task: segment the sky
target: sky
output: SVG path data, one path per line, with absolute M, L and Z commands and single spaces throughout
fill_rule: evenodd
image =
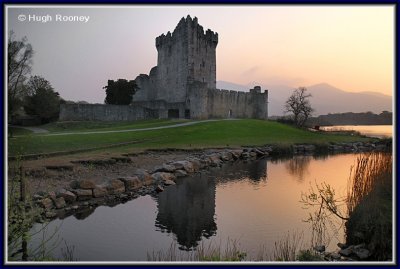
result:
M 218 33 L 219 41 L 217 48 L 217 80 L 221 80 L 244 85 L 271 85 L 268 90 L 273 91 L 273 85 L 285 85 L 293 87 L 314 85 L 320 83 L 327 83 L 343 90 L 352 92 L 373 91 L 393 96 L 394 88 L 394 6 L 385 5 L 343 6 L 314 6 L 310 5 L 296 6 L 263 5 L 185 6 L 157 6 L 131 5 L 129 6 L 71 6 L 63 8 L 59 6 L 37 6 L 33 7 L 9 6 L 7 10 L 7 28 L 14 31 L 16 40 L 26 36 L 34 51 L 32 75 L 40 75 L 47 79 L 64 99 L 75 101 L 83 100 L 93 103 L 103 103 L 105 96 L 104 87 L 109 79 L 135 79 L 138 74 L 148 74 L 151 68 L 157 64 L 157 51 L 155 45 L 155 38 L 163 33 L 172 32 L 182 17 L 189 16 L 198 18 L 199 24 Z M 82 16 L 83 20 L 88 17 L 88 21 L 56 21 L 57 16 Z M 52 17 L 51 21 L 33 21 L 36 16 Z

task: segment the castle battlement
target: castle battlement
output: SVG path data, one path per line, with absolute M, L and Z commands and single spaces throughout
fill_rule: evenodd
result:
M 256 86 L 252 89 L 249 89 L 249 91 L 238 91 L 234 90 L 218 89 L 210 89 L 210 91 L 212 91 L 217 94 L 219 93 L 223 93 L 227 94 L 228 93 L 232 95 L 233 94 L 268 94 L 268 90 L 264 90 L 264 92 L 261 92 L 261 88 L 260 86 Z
M 168 31 L 166 35 L 162 34 L 156 38 L 156 45 L 157 49 L 166 45 L 170 45 L 177 42 L 181 42 L 182 37 L 183 37 L 189 33 L 193 33 L 197 38 L 205 40 L 210 45 L 216 47 L 218 43 L 218 33 L 214 32 L 209 29 L 205 32 L 202 26 L 198 22 L 197 16 L 192 19 L 189 15 L 186 18 L 182 17 L 178 24 L 172 33 Z

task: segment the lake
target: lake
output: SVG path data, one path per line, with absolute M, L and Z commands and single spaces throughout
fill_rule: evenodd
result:
M 323 130 L 328 131 L 349 130 L 353 130 L 359 132 L 363 135 L 365 135 L 371 137 L 383 138 L 386 137 L 392 137 L 393 135 L 393 126 L 391 125 L 336 125 L 334 126 L 321 126 L 320 128 Z
M 307 192 L 311 186 L 325 182 L 333 187 L 338 197 L 346 196 L 346 188 L 351 166 L 355 164 L 358 154 L 341 154 L 321 157 L 301 156 L 275 160 L 264 159 L 248 163 L 240 162 L 226 164 L 219 168 L 214 168 L 191 177 L 178 179 L 177 184 L 166 188 L 163 192 L 153 196 L 147 195 L 113 207 L 101 206 L 94 210 L 50 222 L 45 231 L 44 238 L 51 236 L 55 230 L 60 243 L 51 254 L 57 258 L 62 258 L 67 245 L 74 248 L 73 257 L 80 261 L 147 261 L 147 254 L 161 250 L 167 251 L 171 246 L 176 246 L 178 252 L 184 255 L 202 244 L 206 246 L 210 244 L 225 246 L 228 241 L 235 240 L 241 250 L 246 251 L 248 260 L 254 259 L 263 248 L 266 253 L 273 253 L 275 242 L 283 238 L 289 233 L 303 234 L 303 246 L 309 246 L 312 236 L 310 224 L 303 221 L 316 209 L 303 209 L 300 202 L 302 192 Z M 337 218 L 332 218 L 335 228 L 328 226 L 327 230 L 330 234 L 324 242 L 330 250 L 335 250 L 337 242 L 344 242 L 344 230 Z M 43 231 L 33 236 L 29 246 L 32 249 L 42 241 Z M 38 231 L 43 224 L 35 224 L 31 232 Z M 55 242 L 54 238 L 48 242 L 48 248 Z M 334 234 L 336 228 L 338 233 Z

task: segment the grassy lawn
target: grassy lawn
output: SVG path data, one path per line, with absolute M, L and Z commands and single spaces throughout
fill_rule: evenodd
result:
M 28 135 L 33 134 L 33 132 L 29 130 L 21 128 L 15 127 L 8 127 L 8 135 L 13 135 L 11 136 L 20 135 Z
M 8 152 L 11 157 L 20 154 L 30 154 L 72 150 L 86 148 L 97 147 L 126 142 L 148 140 L 141 143 L 119 147 L 118 150 L 124 151 L 135 148 L 145 149 L 150 148 L 187 148 L 236 146 L 278 144 L 307 143 L 318 143 L 339 142 L 362 141 L 368 140 L 368 138 L 364 138 L 346 135 L 336 135 L 311 132 L 294 128 L 290 126 L 274 122 L 258 120 L 237 120 L 233 121 L 225 121 L 205 122 L 194 125 L 168 129 L 146 131 L 96 134 L 63 135 L 53 136 L 38 135 L 32 136 L 18 137 L 9 139 L 9 145 Z M 118 126 L 114 128 L 115 131 L 122 126 Z M 148 123 L 151 124 L 161 124 L 158 122 Z
M 77 122 L 69 121 L 71 122 L 55 122 L 46 124 L 39 127 L 47 130 L 51 132 L 64 132 L 87 131 L 99 131 L 118 130 L 139 129 L 170 125 L 182 123 L 189 120 L 180 119 L 174 120 L 163 119 L 161 120 L 144 120 L 132 122 L 102 122 L 98 121 L 90 122 L 89 121 Z

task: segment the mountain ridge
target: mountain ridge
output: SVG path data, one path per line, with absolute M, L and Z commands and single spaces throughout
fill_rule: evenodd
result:
M 349 92 L 333 86 L 327 83 L 319 83 L 305 87 L 312 96 L 310 100 L 312 106 L 315 110 L 313 115 L 317 116 L 332 113 L 340 113 L 353 112 L 357 113 L 370 111 L 374 113 L 380 113 L 383 111 L 392 111 L 392 96 L 387 95 L 380 93 L 371 91 L 357 92 Z M 280 116 L 284 115 L 284 106 L 285 102 L 292 92 L 293 92 L 294 88 L 286 85 L 273 85 L 261 84 L 262 89 L 269 89 L 269 116 Z M 252 87 L 226 81 L 217 81 L 217 88 L 222 89 L 242 91 L 247 91 Z

